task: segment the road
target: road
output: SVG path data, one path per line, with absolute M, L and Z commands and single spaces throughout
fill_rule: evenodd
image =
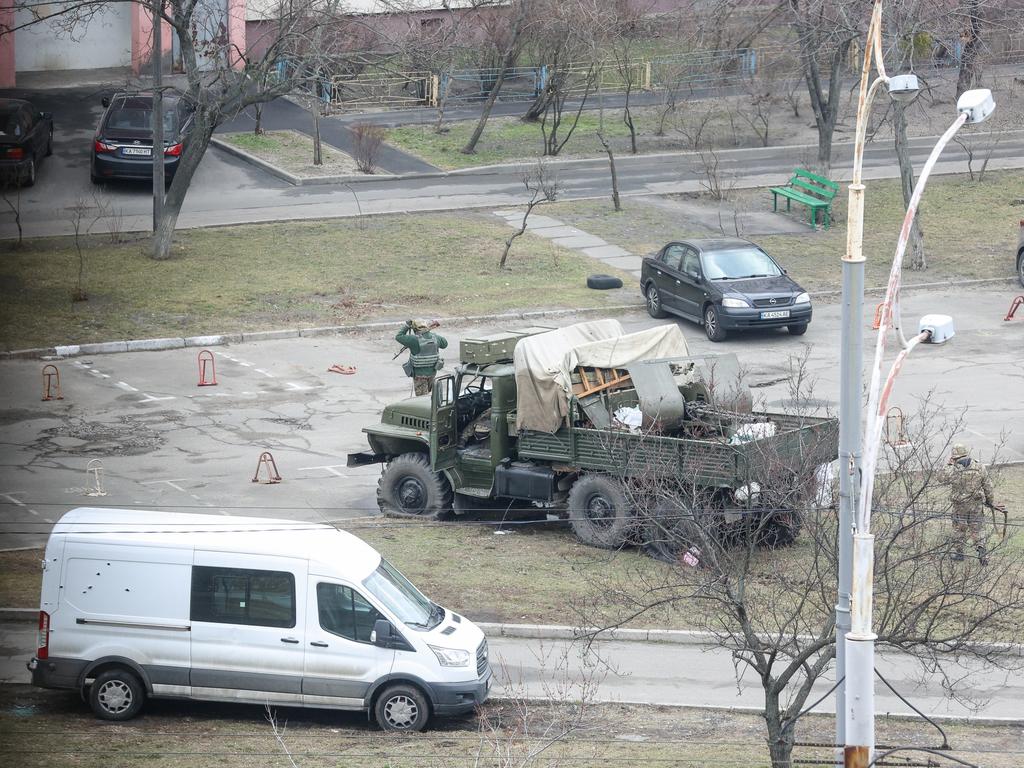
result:
M 245 342 L 212 348 L 219 385 L 199 388 L 196 348 L 102 355 L 58 361 L 65 400 L 40 402 L 40 361 L 10 360 L 0 362 L 0 390 L 8 394 L 0 416 L 5 426 L 0 452 L 0 549 L 41 545 L 53 521 L 73 506 L 98 505 L 252 514 L 307 520 L 347 520 L 377 513 L 375 495 L 379 466 L 346 468 L 346 453 L 366 449 L 362 427 L 378 422 L 383 405 L 409 395 L 409 381 L 391 359 L 396 347 L 391 330 L 346 335 Z M 959 438 L 974 445 L 981 459 L 1024 460 L 1022 321 L 1007 323 L 1001 320 L 1016 290 L 1008 283 L 984 288 L 904 291 L 904 312 L 908 328 L 923 314 L 940 311 L 954 316 L 958 335 L 944 346 L 922 346 L 910 357 L 891 400 L 911 416 L 928 393 L 945 418 L 966 414 Z M 760 403 L 773 409 L 786 406 L 791 359 L 808 354 L 807 370 L 817 381 L 813 395 L 823 407 L 837 410 L 840 306 L 818 301 L 808 334 L 797 339 L 783 332 L 737 334 L 722 344 L 710 344 L 696 324 L 680 323 L 692 351 L 736 353 Z M 461 338 L 536 322 L 496 322 L 441 328 L 455 351 Z M 275 485 L 252 483 L 258 456 L 270 449 L 285 481 Z M 621 317 L 628 331 L 656 325 L 646 314 L 631 313 Z M 93 459 L 101 462 L 103 496 L 90 495 L 96 478 L 86 470 Z M 342 376 L 326 372 L 331 363 L 357 366 L 356 375 Z M 868 329 L 874 309 L 869 301 L 863 325 Z M 548 323 L 564 326 L 575 319 L 567 316 Z M 449 369 L 457 353 L 448 353 Z
M 211 147 L 196 173 L 178 224 L 182 228 L 269 221 L 315 219 L 370 214 L 516 205 L 524 200 L 520 168 L 510 166 L 476 169 L 437 176 L 377 178 L 347 185 L 316 185 L 296 187 Z M 41 107 L 56 113 L 55 154 L 40 166 L 36 187 L 22 191 L 21 212 L 26 237 L 71 234 L 73 210 L 80 204 L 89 212 L 85 219 L 94 232 L 144 230 L 151 228 L 151 204 L 146 184 L 110 183 L 95 189 L 89 181 L 88 167 L 92 133 L 101 112 L 98 94 L 79 89 L 31 93 Z M 700 191 L 703 165 L 695 153 L 617 157 L 619 181 L 623 195 L 678 193 Z M 773 147 L 718 151 L 721 178 L 735 179 L 737 186 L 758 186 L 782 182 L 817 149 L 805 147 Z M 605 159 L 551 162 L 558 175 L 561 200 L 609 195 L 610 183 Z M 1024 168 L 1024 129 L 1007 133 L 994 149 L 988 168 Z M 865 155 L 865 177 L 896 177 L 895 155 L 888 145 L 870 144 Z M 935 173 L 963 173 L 966 169 L 964 149 L 954 145 L 948 148 Z M 841 181 L 852 160 L 852 144 L 838 142 L 833 149 L 833 177 Z M 935 139 L 919 138 L 911 140 L 911 155 L 917 168 L 922 165 Z M 10 210 L 0 211 L 0 239 L 17 235 Z
M 762 709 L 765 700 L 757 680 L 749 675 L 738 684 L 730 652 L 711 646 L 610 641 L 594 643 L 594 654 L 582 657 L 580 647 L 565 641 L 497 637 L 488 639 L 496 677 L 494 694 L 565 700 L 586 690 L 594 701 L 727 708 Z M 923 671 L 912 658 L 899 654 L 880 655 L 877 668 L 891 685 L 929 716 L 973 717 L 1024 720 L 1024 677 L 991 666 L 954 669 L 969 674 L 969 681 L 959 689 L 963 700 L 950 699 L 943 689 L 940 675 Z M 36 633 L 29 623 L 0 625 L 0 684 L 31 682 L 25 664 L 34 652 Z M 879 682 L 876 688 L 876 712 L 880 717 L 891 713 L 909 715 L 913 711 Z M 808 704 L 826 693 L 834 683 L 834 677 L 826 677 L 817 685 Z M 813 711 L 834 714 L 834 700 L 830 695 Z M 964 699 L 978 703 L 976 708 L 965 706 Z

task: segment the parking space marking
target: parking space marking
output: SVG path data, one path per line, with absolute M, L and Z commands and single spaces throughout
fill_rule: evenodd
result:
M 340 472 L 338 468 L 345 468 L 348 466 L 344 464 L 340 464 L 336 465 L 324 465 L 298 468 L 299 472 L 310 470 L 324 470 L 333 476 L 344 477 L 344 473 Z
M 261 368 L 254 368 L 255 371 L 269 378 L 274 378 L 274 374 L 271 373 Z
M 144 395 L 143 399 L 139 400 L 140 403 L 145 403 L 157 401 L 163 401 L 176 399 L 175 396 L 154 396 L 147 393 L 141 393 Z
M 286 386 L 293 391 L 305 391 L 319 388 L 324 385 L 307 385 L 301 384 L 294 382 L 286 382 Z
M 16 492 L 0 492 L 0 496 L 6 499 L 13 504 L 24 509 L 34 516 L 38 517 L 39 515 L 38 511 L 37 511 L 15 497 L 22 495 L 25 495 L 25 492 L 14 491 Z M 44 522 L 52 522 L 50 519 L 44 518 Z
M 117 386 L 130 392 L 138 392 L 138 389 L 122 381 L 115 382 Z
M 72 364 L 76 367 L 99 379 L 110 379 L 111 375 L 103 372 L 87 363 L 76 359 Z M 137 402 L 144 403 L 159 401 L 163 401 L 175 399 L 175 396 L 155 396 L 142 392 L 143 397 Z M 139 389 L 123 381 L 116 381 L 114 385 L 123 390 L 134 393 L 140 392 Z

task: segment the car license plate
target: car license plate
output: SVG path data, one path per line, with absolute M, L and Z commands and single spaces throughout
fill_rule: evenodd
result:
M 774 319 L 787 318 L 791 315 L 789 310 L 777 310 L 775 311 L 766 311 L 760 313 L 760 319 Z
M 122 154 L 126 155 L 147 156 L 151 156 L 151 147 L 122 147 Z

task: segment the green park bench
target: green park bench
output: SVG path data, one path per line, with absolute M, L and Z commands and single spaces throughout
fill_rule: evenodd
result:
M 777 211 L 778 196 L 786 197 L 786 210 L 790 212 L 792 200 L 803 204 L 808 207 L 810 224 L 815 230 L 818 219 L 818 211 L 822 212 L 822 218 L 825 230 L 829 228 L 831 219 L 831 202 L 839 190 L 839 185 L 826 178 L 797 167 L 786 186 L 770 188 L 773 198 L 773 211 Z

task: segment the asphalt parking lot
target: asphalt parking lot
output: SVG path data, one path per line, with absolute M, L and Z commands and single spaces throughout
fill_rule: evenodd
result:
M 0 387 L 7 395 L 1 414 L 4 435 L 0 452 L 0 508 L 5 525 L 0 548 L 31 546 L 44 542 L 50 524 L 72 506 L 101 505 L 282 517 L 299 520 L 336 520 L 377 514 L 375 490 L 379 467 L 345 468 L 346 453 L 366 448 L 360 428 L 376 422 L 383 406 L 410 393 L 410 383 L 392 357 L 398 347 L 389 332 L 365 332 L 351 335 L 283 339 L 213 347 L 218 386 L 198 387 L 197 348 L 102 355 L 57 360 L 65 399 L 41 402 L 41 360 L 0 361 Z M 921 347 L 909 358 L 891 401 L 910 414 L 928 392 L 946 415 L 965 414 L 964 438 L 983 460 L 1024 461 L 1024 318 L 1004 323 L 1002 317 L 1016 292 L 1010 282 L 983 288 L 909 291 L 903 300 L 907 327 L 915 329 L 918 316 L 938 310 L 955 316 L 958 336 L 947 345 Z M 681 323 L 693 352 L 735 352 L 748 370 L 748 380 L 762 404 L 777 408 L 788 399 L 787 381 L 792 357 L 808 353 L 808 370 L 818 380 L 814 394 L 821 407 L 838 409 L 839 305 L 818 302 L 808 335 L 798 339 L 781 332 L 740 335 L 713 346 L 696 325 Z M 460 337 L 536 324 L 533 320 L 439 329 L 449 338 L 448 367 L 453 366 Z M 271 450 L 283 480 L 279 485 L 251 482 L 263 450 Z M 638 312 L 621 318 L 630 330 L 659 323 Z M 876 299 L 867 301 L 865 352 L 870 359 L 874 335 L 867 329 Z M 87 470 L 94 459 L 102 465 L 102 495 L 95 495 L 95 474 Z M 326 371 L 332 363 L 357 367 L 356 375 L 345 376 Z M 573 318 L 558 318 L 545 324 L 568 324 Z

